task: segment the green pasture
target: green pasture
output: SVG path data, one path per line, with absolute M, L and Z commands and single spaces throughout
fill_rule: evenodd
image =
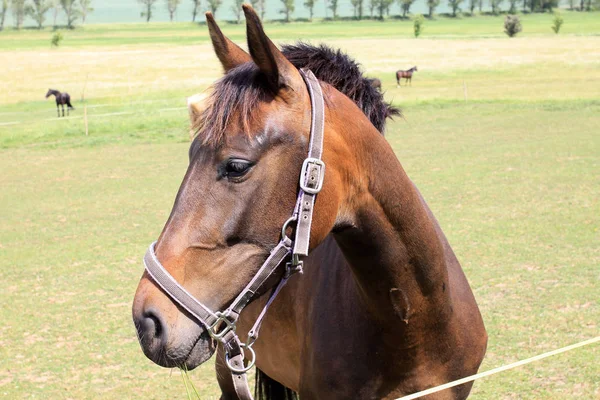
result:
M 64 37 L 63 46 L 75 47 L 90 46 L 110 46 L 156 44 L 173 45 L 191 44 L 210 40 L 203 23 L 175 22 L 177 23 L 129 23 L 88 25 L 71 30 L 62 30 Z M 285 40 L 333 38 L 413 37 L 413 20 L 392 18 L 384 21 L 372 20 L 355 21 L 351 20 L 283 23 L 276 22 L 268 23 L 268 29 L 272 37 L 279 40 Z M 503 23 L 505 16 L 478 15 L 473 17 L 465 16 L 454 18 L 442 15 L 426 21 L 422 37 L 503 37 Z M 49 27 L 42 30 L 32 29 L 18 31 L 10 29 L 0 33 L 0 50 L 29 49 L 49 49 L 53 30 Z M 565 21 L 560 34 L 573 35 L 597 35 L 599 30 L 600 16 L 593 12 L 574 12 L 562 11 Z M 551 35 L 552 15 L 545 13 L 521 14 L 523 29 L 521 36 Z M 245 41 L 245 24 L 223 23 L 223 32 L 234 40 Z
M 0 321 L 0 399 L 185 399 L 187 394 L 179 371 L 159 368 L 144 357 L 138 345 L 130 315 L 131 302 L 142 270 L 141 258 L 147 246 L 161 231 L 186 168 L 189 133 L 185 97 L 205 90 L 219 75 L 219 69 L 202 25 L 160 24 L 92 25 L 67 33 L 63 48 L 49 50 L 50 31 L 0 32 Z M 548 14 L 523 16 L 524 36 L 512 40 L 502 36 L 501 17 L 445 18 L 426 22 L 425 38 L 411 39 L 408 21 L 269 24 L 265 28 L 281 42 L 303 37 L 322 40 L 357 57 L 368 75 L 382 77 L 386 98 L 403 108 L 404 117 L 389 123 L 386 137 L 439 220 L 463 266 L 478 300 L 490 338 L 482 371 L 600 335 L 600 13 L 565 13 L 565 34 L 553 35 Z M 478 381 L 472 399 L 600 399 L 600 345 L 593 345 Z M 76 109 L 69 118 L 57 120 L 53 103 L 42 99 L 49 85 L 70 90 Z M 219 394 L 211 361 L 189 374 L 203 399 L 217 399 Z M 419 64 L 411 87 L 396 88 L 394 70 Z M 224 30 L 243 44 L 243 27 L 226 25 Z M 83 107 L 87 107 L 89 135 L 85 137 Z

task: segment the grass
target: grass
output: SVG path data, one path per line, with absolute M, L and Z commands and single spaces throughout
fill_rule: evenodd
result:
M 3 35 L 21 35 L 13 32 L 0 33 L 0 55 L 15 57 L 10 67 L 11 81 L 0 81 L 0 272 L 0 319 L 0 398 L 143 399 L 184 398 L 194 390 L 182 382 L 178 371 L 161 369 L 146 359 L 139 348 L 130 315 L 131 300 L 142 272 L 141 257 L 147 245 L 157 237 L 166 219 L 187 164 L 188 133 L 184 96 L 202 90 L 220 74 L 208 44 L 164 46 L 162 24 L 150 24 L 148 43 L 114 46 L 86 30 L 74 32 L 89 42 L 89 47 L 66 46 L 56 52 L 36 49 L 39 32 L 27 32 L 15 39 L 27 45 L 6 45 Z M 600 312 L 598 285 L 600 211 L 598 175 L 600 148 L 600 68 L 598 55 L 600 26 L 587 32 L 592 36 L 553 35 L 548 17 L 547 35 L 525 35 L 514 40 L 466 31 L 456 38 L 459 21 L 439 20 L 448 27 L 435 38 L 412 40 L 383 36 L 397 22 L 384 22 L 381 39 L 341 37 L 342 23 L 318 24 L 319 29 L 338 29 L 327 42 L 349 50 L 373 76 L 382 76 L 387 98 L 403 106 L 405 118 L 390 123 L 387 138 L 442 225 L 471 282 L 491 338 L 482 371 L 599 335 Z M 472 399 L 528 399 L 599 398 L 600 348 L 597 344 L 476 382 Z M 72 93 L 78 99 L 87 70 L 89 77 L 86 91 L 91 136 L 84 136 L 80 102 L 72 118 L 56 121 L 53 105 L 40 99 L 51 82 L 67 75 L 77 82 Z M 202 399 L 219 398 L 211 362 L 188 374 Z M 419 64 L 412 87 L 395 88 L 393 73 L 398 65 Z M 71 61 L 66 71 L 48 69 L 60 56 Z M 306 25 L 283 26 L 290 39 Z M 174 24 L 184 38 L 198 28 Z M 119 36 L 122 26 L 96 28 Z M 44 57 L 48 64 L 36 65 L 36 57 Z M 464 100 L 463 81 L 467 85 L 468 101 Z M 268 32 L 280 26 L 267 25 Z
M 72 30 L 63 31 L 64 37 L 61 47 L 117 46 L 130 45 L 144 46 L 157 44 L 168 45 L 187 45 L 208 42 L 209 38 L 205 26 L 184 22 L 178 23 L 154 23 L 102 24 L 88 25 Z M 411 38 L 413 34 L 413 25 L 411 20 L 389 19 L 383 22 L 375 20 L 351 21 L 325 21 L 284 23 L 274 22 L 266 24 L 271 37 L 277 40 L 285 40 L 333 38 Z M 494 16 L 481 15 L 474 17 L 465 16 L 457 18 L 438 16 L 432 20 L 426 20 L 424 30 L 421 37 L 469 38 L 478 37 L 505 37 L 503 30 L 504 15 Z M 0 50 L 44 49 L 50 51 L 51 27 L 43 30 L 7 30 L 0 33 Z M 563 15 L 565 22 L 561 30 L 561 35 L 585 35 L 598 34 L 598 14 L 594 12 L 585 13 L 564 11 Z M 519 36 L 535 36 L 551 34 L 552 14 L 521 14 L 523 31 Z M 223 32 L 234 40 L 245 42 L 245 24 L 223 24 Z

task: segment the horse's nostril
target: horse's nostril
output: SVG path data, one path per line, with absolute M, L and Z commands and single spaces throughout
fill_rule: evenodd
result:
M 153 310 L 148 310 L 143 313 L 143 316 L 141 322 L 141 332 L 147 339 L 156 340 L 161 340 L 166 333 L 164 324 L 158 313 Z
M 152 313 L 148 313 L 150 314 L 146 317 L 149 318 L 154 324 L 154 337 L 158 339 L 159 338 L 161 337 L 163 331 L 161 322 L 160 321 L 158 317 Z

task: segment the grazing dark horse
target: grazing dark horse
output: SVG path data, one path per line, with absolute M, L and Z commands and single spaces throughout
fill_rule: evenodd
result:
M 156 244 L 148 251 L 165 272 L 208 310 L 222 310 L 235 303 L 256 274 L 273 256 L 271 249 L 300 227 L 301 218 L 290 224 L 289 216 L 296 209 L 313 211 L 308 257 L 304 257 L 304 273 L 293 275 L 267 312 L 260 335 L 253 345 L 256 356 L 259 398 L 284 399 L 295 391 L 303 399 L 392 399 L 476 373 L 485 353 L 487 336 L 475 298 L 459 263 L 437 221 L 382 134 L 385 118 L 396 113 L 362 75 L 346 73 L 357 66 L 347 58 L 331 58 L 336 52 L 303 44 L 279 50 L 266 35 L 253 8 L 245 5 L 249 55 L 224 36 L 209 13 L 206 17 L 215 51 L 225 70 L 204 106 L 198 133 L 189 150 L 189 165 L 169 217 Z M 217 377 L 224 399 L 238 399 L 233 378 L 227 365 L 235 355 L 212 339 L 219 329 L 201 323 L 151 276 L 147 265 L 134 298 L 132 313 L 142 350 L 153 362 L 165 367 L 196 368 L 217 352 Z M 298 67 L 315 72 L 324 96 L 324 138 L 322 159 L 326 166 L 323 185 L 313 206 L 296 199 L 304 193 L 298 182 L 309 147 L 313 149 L 312 133 L 318 108 Z M 288 269 L 282 265 L 248 300 L 237 321 L 237 333 L 242 341 L 266 304 L 270 290 Z M 427 399 L 464 399 L 470 394 L 472 382 L 434 394 Z M 223 319 L 223 331 L 231 332 Z
M 405 83 L 408 84 L 410 81 L 410 85 L 412 85 L 412 76 L 414 72 L 418 71 L 417 66 L 415 66 L 405 71 L 404 70 L 400 70 L 396 72 L 396 74 L 397 86 L 401 86 L 400 83 L 401 83 L 401 79 L 404 78 L 406 79 Z
M 57 108 L 58 117 L 60 117 L 60 111 L 59 106 L 63 107 L 62 108 L 62 116 L 64 117 L 65 112 L 64 111 L 65 105 L 67 105 L 67 115 L 69 115 L 69 110 L 74 109 L 70 102 L 70 95 L 67 93 L 61 93 L 59 90 L 49 89 L 45 97 L 47 98 L 54 94 L 55 97 Z
M 369 81 L 374 88 L 381 90 L 382 86 L 381 80 L 377 78 L 369 78 Z

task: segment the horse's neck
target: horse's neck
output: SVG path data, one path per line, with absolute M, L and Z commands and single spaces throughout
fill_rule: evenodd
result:
M 50 93 L 56 97 L 60 96 L 61 92 L 57 90 L 52 90 Z
M 412 316 L 435 309 L 441 319 L 448 315 L 450 304 L 447 288 L 448 278 L 443 234 L 418 191 L 406 174 L 388 143 L 370 123 L 343 123 L 350 120 L 347 115 L 338 115 L 349 154 L 347 191 L 342 220 L 350 220 L 336 235 L 336 239 L 352 268 L 358 284 L 369 308 L 383 320 L 396 316 L 393 320 L 407 322 Z M 344 110 L 342 106 L 333 110 Z

